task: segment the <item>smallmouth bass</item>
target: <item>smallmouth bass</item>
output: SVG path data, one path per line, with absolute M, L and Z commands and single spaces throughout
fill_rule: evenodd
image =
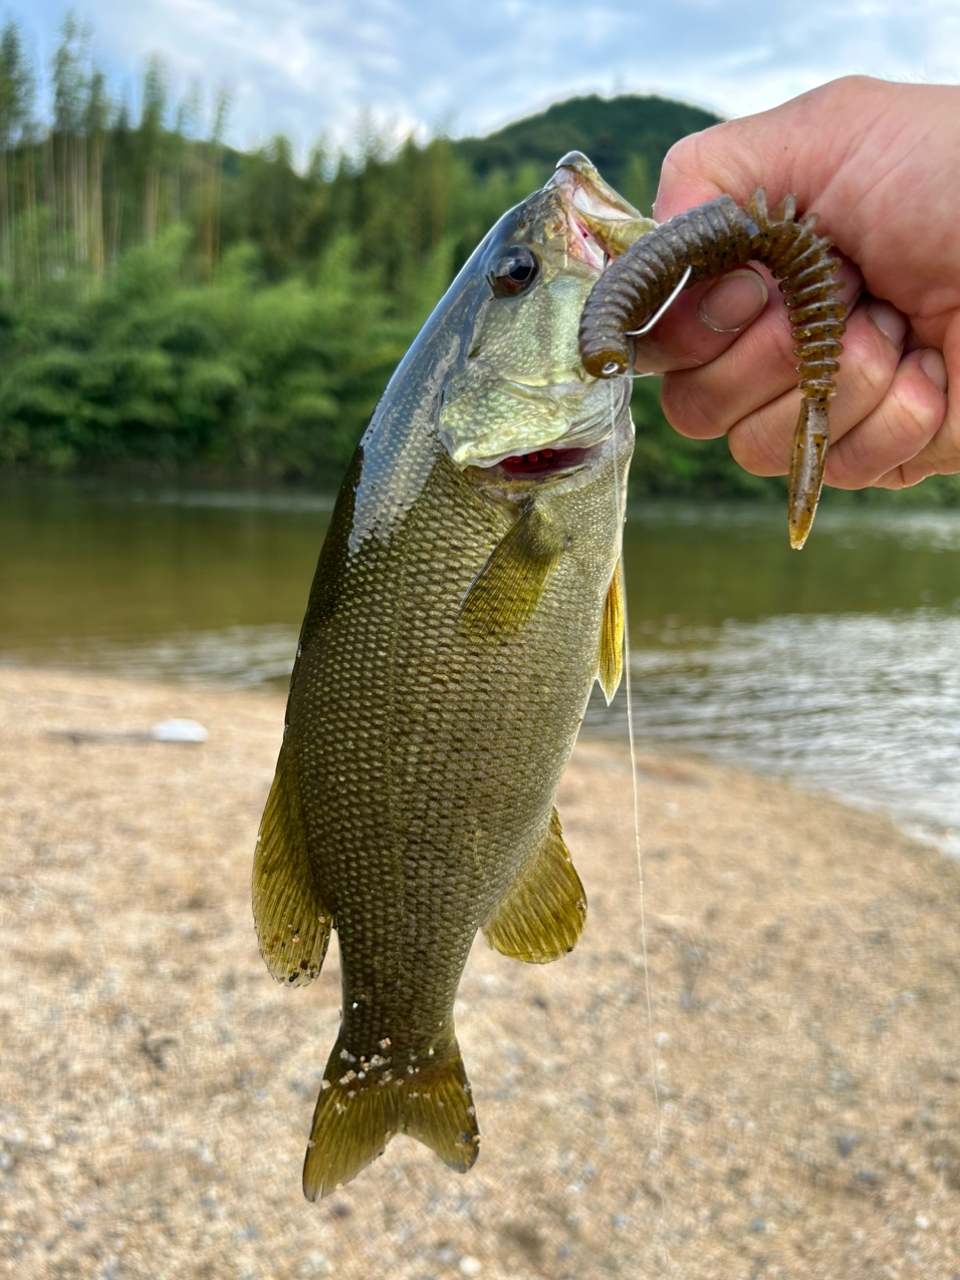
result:
M 633 445 L 628 378 L 599 382 L 585 373 L 577 347 L 579 313 L 606 260 L 653 226 L 608 187 L 585 157 L 571 152 L 545 186 L 502 217 L 471 256 L 394 374 L 350 465 L 322 548 L 298 647 L 276 775 L 265 809 L 254 862 L 253 907 L 261 953 L 276 980 L 295 987 L 318 976 L 333 927 L 338 931 L 342 973 L 342 1020 L 317 1103 L 302 1176 L 305 1195 L 314 1200 L 354 1177 L 399 1132 L 418 1138 L 455 1170 L 466 1171 L 477 1157 L 480 1130 L 452 1019 L 456 991 L 476 930 L 502 954 L 541 964 L 571 951 L 583 928 L 587 904 L 552 805 L 595 679 L 610 700 L 621 677 L 623 617 L 619 563 L 627 468 Z

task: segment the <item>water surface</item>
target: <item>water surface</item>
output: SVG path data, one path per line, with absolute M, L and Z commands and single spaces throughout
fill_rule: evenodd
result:
M 676 507 L 634 513 L 626 535 L 635 729 L 638 739 L 698 752 L 763 771 L 791 777 L 801 785 L 829 791 L 863 807 L 889 807 L 907 828 L 932 837 L 951 854 L 960 850 L 960 512 L 895 513 L 850 509 L 820 517 L 802 554 L 788 548 L 779 512 L 697 511 Z M 595 696 L 586 722 L 597 732 L 620 733 L 624 717 L 622 696 L 609 710 Z
M 626 575 L 637 739 L 700 752 L 823 788 L 866 806 L 889 805 L 905 824 L 923 824 L 949 850 L 960 844 L 960 513 L 876 512 L 849 507 L 832 515 L 828 497 L 804 552 L 790 550 L 780 509 L 651 505 L 631 511 L 626 534 Z M 235 686 L 283 685 L 289 675 L 305 600 L 333 501 L 326 495 L 184 491 L 0 479 L 0 659 Z M 587 733 L 624 733 L 623 698 L 608 709 L 595 697 L 586 720 Z

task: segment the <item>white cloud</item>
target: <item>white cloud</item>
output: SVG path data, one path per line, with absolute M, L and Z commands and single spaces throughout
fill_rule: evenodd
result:
M 88 0 L 80 14 L 93 22 L 98 50 L 116 86 L 130 82 L 153 51 L 166 58 L 180 93 L 198 78 L 210 98 L 220 84 L 232 89 L 231 141 L 248 146 L 281 131 L 289 133 L 302 151 L 323 131 L 336 143 L 350 144 L 360 112 L 396 133 L 429 131 L 444 123 L 458 134 L 485 132 L 575 93 L 658 92 L 736 115 L 763 109 L 837 75 L 856 72 L 906 80 L 956 81 L 960 57 L 960 12 L 955 0 L 915 0 L 908 12 L 903 0 L 852 0 L 840 8 L 830 0 L 738 0 L 671 0 L 670 4 L 635 1 L 632 6 L 552 0 L 497 0 L 453 6 L 446 0 L 138 0 Z M 49 59 L 61 11 L 50 0 L 14 0 L 12 11 Z

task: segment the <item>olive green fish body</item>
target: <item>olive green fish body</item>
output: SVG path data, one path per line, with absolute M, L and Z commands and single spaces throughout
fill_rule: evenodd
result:
M 430 1144 L 453 1168 L 469 1168 L 480 1141 L 470 1091 L 454 1033 L 453 1006 L 459 980 L 478 927 L 498 950 L 528 961 L 548 961 L 573 948 L 583 924 L 586 900 L 563 841 L 552 802 L 596 678 L 611 696 L 620 671 L 619 552 L 625 478 L 633 441 L 626 396 L 602 385 L 590 403 L 591 380 L 548 383 L 548 416 L 572 399 L 581 424 L 524 454 L 490 461 L 488 453 L 511 445 L 494 413 L 484 427 L 476 465 L 469 456 L 466 414 L 444 413 L 459 395 L 480 406 L 488 392 L 465 353 L 497 346 L 498 324 L 483 320 L 492 295 L 487 272 L 467 266 L 395 376 L 358 450 L 342 488 L 318 565 L 292 679 L 285 736 L 254 864 L 254 906 L 262 952 L 276 978 L 294 986 L 317 975 L 332 927 L 337 927 L 344 1002 L 339 1036 L 326 1070 L 304 1169 L 304 1190 L 313 1199 L 349 1179 L 399 1131 Z M 478 251 L 481 268 L 525 229 L 522 215 L 496 227 Z M 575 341 L 581 297 L 573 297 L 562 342 Z M 565 257 L 550 280 L 570 288 Z M 592 272 L 573 270 L 585 298 Z

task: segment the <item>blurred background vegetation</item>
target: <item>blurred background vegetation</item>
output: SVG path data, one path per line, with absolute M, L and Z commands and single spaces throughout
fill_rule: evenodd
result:
M 332 156 L 320 142 L 298 168 L 290 139 L 277 135 L 257 151 L 243 154 L 224 145 L 229 98 L 220 92 L 210 120 L 202 121 L 199 92 L 172 101 L 163 64 L 153 59 L 142 78 L 138 118 L 111 97 L 91 55 L 91 33 L 67 16 L 50 70 L 51 102 L 38 103 L 35 73 L 13 20 L 0 31 L 0 468 L 323 484 L 336 481 L 398 360 L 472 248 L 503 211 L 542 184 L 563 152 L 575 147 L 589 154 L 612 183 L 644 211 L 650 207 L 662 158 L 675 139 L 716 122 L 709 112 L 655 97 L 575 98 L 485 138 L 390 145 L 361 119 L 353 151 Z M 661 416 L 656 379 L 637 381 L 633 404 L 639 439 L 631 486 L 634 493 L 709 496 L 769 494 L 772 484 L 746 475 L 730 460 L 724 441 L 693 443 L 676 436 Z M 940 490 L 924 486 L 925 501 L 960 499 L 960 488 L 946 481 Z

